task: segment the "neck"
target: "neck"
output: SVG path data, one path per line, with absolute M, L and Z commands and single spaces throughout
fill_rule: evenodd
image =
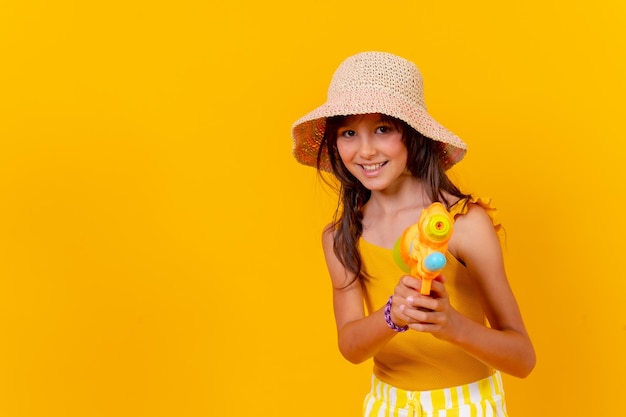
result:
M 422 181 L 416 178 L 412 177 L 391 189 L 387 189 L 380 191 L 372 191 L 370 198 L 367 204 L 367 209 L 377 212 L 382 215 L 389 214 L 393 214 L 405 210 L 411 210 L 424 208 L 431 203 L 430 198 L 427 194 Z
M 363 210 L 363 231 L 362 236 L 365 240 L 382 247 L 393 248 L 395 242 L 405 229 L 418 220 L 420 211 L 430 204 L 430 200 L 421 181 L 414 178 L 391 190 L 373 191 Z

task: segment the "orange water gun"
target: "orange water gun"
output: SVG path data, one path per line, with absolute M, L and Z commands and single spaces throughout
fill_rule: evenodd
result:
M 422 280 L 420 293 L 424 295 L 430 294 L 432 280 L 437 277 L 446 264 L 445 254 L 447 250 L 449 240 L 452 235 L 454 219 L 442 203 L 436 202 L 423 209 L 417 222 L 406 229 L 394 247 L 394 257 L 399 266 L 406 272 Z

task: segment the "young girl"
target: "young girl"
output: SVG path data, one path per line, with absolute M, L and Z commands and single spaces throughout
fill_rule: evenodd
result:
M 519 377 L 526 377 L 535 365 L 535 354 L 505 272 L 499 237 L 501 229 L 489 200 L 463 193 L 446 175 L 446 171 L 465 156 L 467 147 L 463 141 L 432 118 L 425 109 L 422 75 L 413 63 L 395 55 L 379 52 L 365 52 L 347 58 L 337 69 L 330 84 L 327 102 L 293 124 L 294 157 L 300 162 L 334 174 L 339 184 L 339 208 L 334 220 L 323 232 L 322 243 L 333 287 L 333 300 L 340 352 L 348 360 L 356 364 L 373 357 L 372 387 L 363 404 L 363 416 L 507 416 L 500 371 Z M 430 295 L 420 295 L 421 280 L 403 272 L 394 259 L 392 248 L 405 229 L 417 221 L 421 211 L 434 202 L 442 202 L 455 220 L 443 271 L 432 283 Z

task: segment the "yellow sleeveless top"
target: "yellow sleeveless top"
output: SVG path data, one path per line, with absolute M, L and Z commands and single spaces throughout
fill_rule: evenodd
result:
M 493 374 L 494 370 L 454 345 L 436 338 L 430 334 L 411 330 L 398 334 L 373 357 L 373 371 L 376 377 L 384 382 L 405 390 L 430 390 L 461 385 L 485 378 Z M 401 276 L 406 275 L 395 262 L 391 249 L 380 247 L 360 239 L 359 248 L 365 268 L 369 276 L 362 280 L 365 306 L 370 313 L 384 306 Z M 448 252 L 445 257 L 447 262 L 442 272 L 451 305 L 462 314 L 479 323 L 487 323 L 481 305 L 478 290 L 464 266 Z M 449 209 L 455 219 L 466 213 L 469 204 L 477 204 L 483 207 L 490 217 L 499 236 L 501 231 L 501 226 L 496 220 L 496 210 L 492 207 L 490 199 L 472 198 L 466 206 L 462 201 Z

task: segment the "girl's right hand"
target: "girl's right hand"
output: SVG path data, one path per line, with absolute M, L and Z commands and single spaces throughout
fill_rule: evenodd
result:
M 391 309 L 391 319 L 396 325 L 401 326 L 419 322 L 406 313 L 410 310 L 430 311 L 434 309 L 436 302 L 432 297 L 420 294 L 421 283 L 421 279 L 408 275 L 404 275 L 399 281 L 394 290 Z M 443 276 L 438 276 L 435 280 L 443 282 Z
M 406 275 L 401 277 L 398 283 L 394 289 L 390 314 L 393 323 L 401 327 L 405 326 L 411 322 L 411 318 L 404 313 L 408 307 L 407 299 L 410 297 L 417 298 L 421 284 L 421 280 L 410 275 Z

